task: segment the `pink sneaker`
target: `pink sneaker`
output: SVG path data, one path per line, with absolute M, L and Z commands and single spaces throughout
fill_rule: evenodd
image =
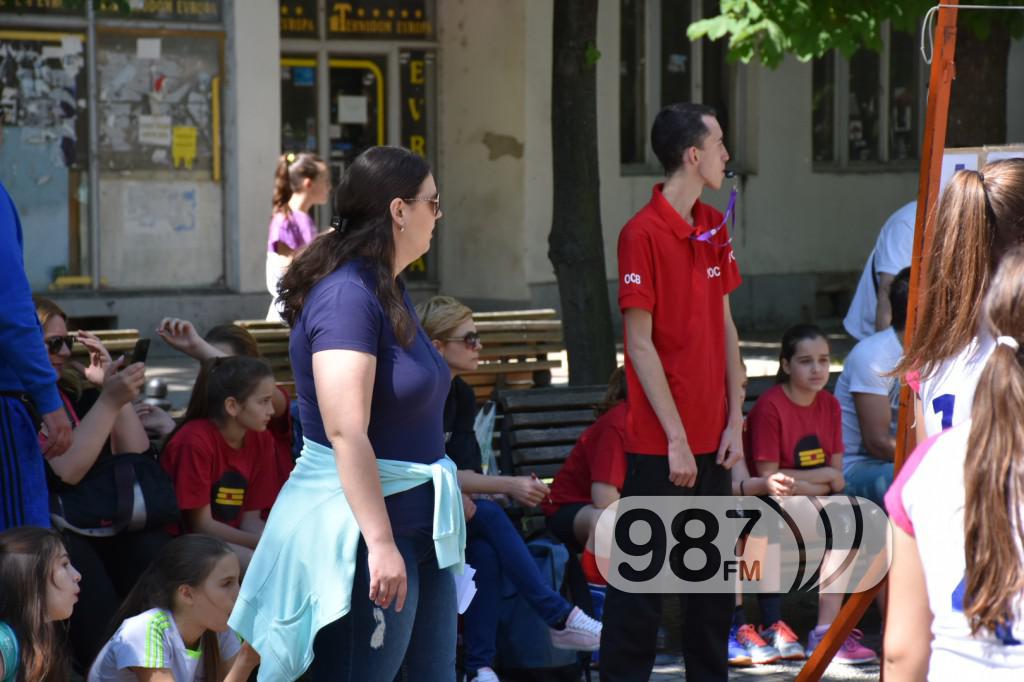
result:
M 834 662 L 849 665 L 862 665 L 877 662 L 879 657 L 874 651 L 862 645 L 859 640 L 863 637 L 863 632 L 855 628 L 846 639 L 832 660 Z M 808 635 L 808 658 L 824 637 L 824 633 L 817 635 L 817 628 L 813 628 Z

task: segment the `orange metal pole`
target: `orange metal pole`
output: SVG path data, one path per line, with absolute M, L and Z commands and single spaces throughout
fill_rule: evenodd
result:
M 942 160 L 945 146 L 951 87 L 955 74 L 955 57 L 957 8 L 943 7 L 938 10 L 938 19 L 935 32 L 919 178 L 918 201 L 908 302 L 907 324 L 904 334 L 904 347 L 908 344 L 917 325 L 922 322 L 917 305 L 918 296 L 928 264 L 927 256 L 932 238 L 935 212 L 933 208 L 938 199 Z M 798 675 L 797 682 L 817 682 L 846 638 L 859 621 L 881 587 L 881 583 L 870 590 L 853 594 L 846 602 L 828 632 Z M 897 473 L 915 444 L 913 401 L 909 387 L 904 383 L 901 387 L 895 459 Z M 945 0 L 944 4 L 957 5 L 959 0 Z M 898 595 L 887 595 L 898 600 Z

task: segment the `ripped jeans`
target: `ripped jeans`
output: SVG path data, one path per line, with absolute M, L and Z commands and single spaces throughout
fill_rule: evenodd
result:
M 314 641 L 314 658 L 310 671 L 312 682 L 393 682 L 404 663 L 417 682 L 454 682 L 457 628 L 457 604 L 453 577 L 450 569 L 439 569 L 432 539 L 427 534 L 414 537 L 396 537 L 396 545 L 405 560 L 408 585 L 406 601 L 402 613 L 396 613 L 394 603 L 386 610 L 379 609 L 368 599 L 369 583 L 366 546 L 361 538 L 357 554 L 357 567 L 354 579 L 351 612 L 320 630 Z

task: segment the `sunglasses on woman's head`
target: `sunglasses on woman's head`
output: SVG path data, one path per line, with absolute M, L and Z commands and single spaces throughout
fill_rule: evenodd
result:
M 57 354 L 61 352 L 62 348 L 66 345 L 69 351 L 72 349 L 75 341 L 75 336 L 71 335 L 67 335 L 63 336 L 55 336 L 44 340 L 49 353 L 53 354 Z
M 479 332 L 475 331 L 471 331 L 460 337 L 448 337 L 443 340 L 448 341 L 462 341 L 466 347 L 471 349 L 477 347 L 481 342 L 481 338 Z

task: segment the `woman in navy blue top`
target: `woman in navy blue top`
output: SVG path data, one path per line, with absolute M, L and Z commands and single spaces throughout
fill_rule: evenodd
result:
M 421 328 L 399 274 L 428 250 L 436 222 L 441 216 L 438 192 L 428 164 L 410 151 L 395 147 L 374 147 L 361 154 L 348 169 L 334 195 L 335 229 L 320 236 L 295 259 L 280 283 L 285 320 L 292 326 L 290 353 L 305 439 L 333 449 L 343 491 L 361 532 L 349 613 L 319 631 L 313 644 L 312 680 L 393 680 L 403 662 L 418 680 L 454 680 L 456 621 L 454 581 L 449 571 L 439 569 L 431 533 L 434 521 L 434 485 L 428 482 L 384 498 L 377 458 L 431 464 L 444 457 L 443 408 L 450 384 L 450 371 Z

